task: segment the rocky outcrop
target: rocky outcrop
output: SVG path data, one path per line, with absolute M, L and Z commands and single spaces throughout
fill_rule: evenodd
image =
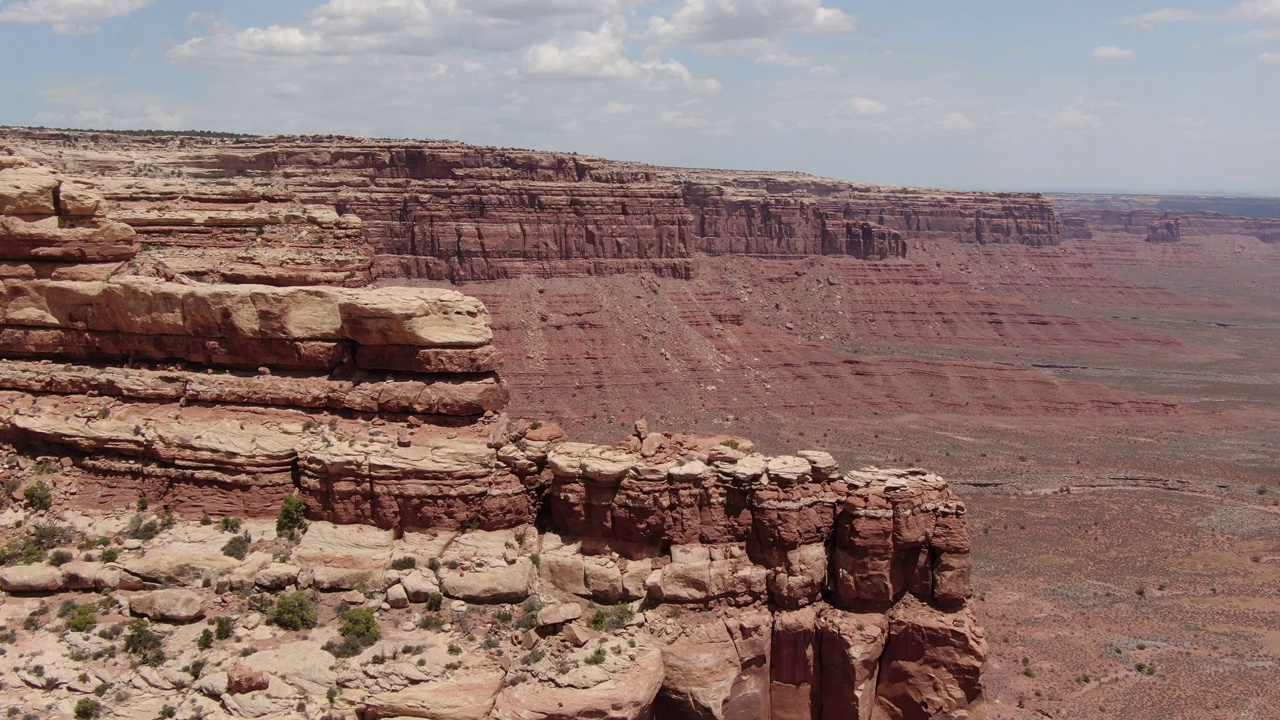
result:
M 48 277 L 78 263 L 110 263 L 130 259 L 139 252 L 135 231 L 128 224 L 105 217 L 106 203 L 96 189 L 18 157 L 0 156 L 0 273 L 12 277 Z
M 281 284 L 364 284 L 375 277 L 470 281 L 521 276 L 601 275 L 642 271 L 673 277 L 688 277 L 693 255 L 792 257 L 823 255 L 882 260 L 905 257 L 910 240 L 1053 245 L 1063 234 L 1050 202 L 1035 194 L 946 192 L 867 185 L 795 174 L 665 168 L 577 155 L 479 147 L 447 142 L 390 142 L 328 136 L 183 143 L 181 147 L 147 139 L 83 133 L 8 131 L 0 139 L 44 161 L 101 174 L 112 217 L 134 229 L 151 248 L 146 255 L 177 271 L 209 281 Z M 139 177 L 132 170 L 141 156 L 158 168 L 157 177 Z
M 1157 243 L 1179 242 L 1182 238 L 1181 225 L 1181 221 L 1177 219 L 1152 222 L 1148 224 L 1148 229 L 1146 242 Z

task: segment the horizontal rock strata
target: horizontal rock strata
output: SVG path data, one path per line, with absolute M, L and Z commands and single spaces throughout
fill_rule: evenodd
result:
M 151 248 L 146 254 L 185 263 L 182 272 L 212 281 L 282 284 L 364 284 L 374 276 L 462 281 L 499 279 L 531 274 L 547 277 L 646 272 L 681 278 L 692 270 L 684 260 L 698 254 L 782 257 L 829 255 L 869 259 L 905 258 L 910 240 L 1053 245 L 1063 234 L 1050 202 L 1038 194 L 949 192 L 859 184 L 798 174 L 664 168 L 577 155 L 479 147 L 447 142 L 390 142 L 338 137 L 249 139 L 207 142 L 193 139 L 180 147 L 162 141 L 85 133 L 9 131 L 0 137 L 31 157 L 69 169 L 99 173 L 112 218 L 134 229 Z M 303 247 L 336 254 L 331 271 L 296 257 Z M 180 177 L 138 177 L 131 171 L 140 156 Z M 200 258 L 205 251 L 244 249 L 234 264 Z M 176 247 L 197 250 L 195 260 L 165 252 Z

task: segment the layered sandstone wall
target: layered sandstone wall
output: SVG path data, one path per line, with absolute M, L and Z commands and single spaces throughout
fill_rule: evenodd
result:
M 166 262 L 217 281 L 287 284 L 368 282 L 371 277 L 488 280 L 527 274 L 560 275 L 607 274 L 641 269 L 681 278 L 692 272 L 686 259 L 695 255 L 838 256 L 872 259 L 905 258 L 909 240 L 1053 245 L 1063 234 L 1050 202 L 1036 194 L 948 192 L 866 185 L 790 173 L 761 173 L 663 168 L 577 155 L 477 147 L 447 142 L 394 142 L 335 137 L 280 137 L 198 144 L 193 139 L 147 139 L 74 132 L 5 131 L 0 142 L 69 171 L 96 174 L 118 220 L 131 226 Z M 166 256 L 163 250 L 180 247 L 225 253 L 219 263 Z M 330 253 L 331 257 L 309 260 L 303 248 Z

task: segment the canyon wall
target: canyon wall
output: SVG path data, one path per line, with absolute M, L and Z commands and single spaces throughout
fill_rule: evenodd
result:
M 210 263 L 157 252 L 175 271 L 233 282 L 362 284 L 372 277 L 466 281 L 500 279 L 524 274 L 557 275 L 614 274 L 643 270 L 674 277 L 687 276 L 693 255 L 838 256 L 872 259 L 905 258 L 909 238 L 1048 246 L 1060 242 L 1062 230 L 1049 201 L 1036 194 L 955 192 L 864 185 L 797 174 L 663 168 L 578 155 L 476 147 L 447 142 L 394 142 L 335 137 L 291 137 L 213 141 L 190 138 L 137 138 L 79 132 L 9 131 L 0 134 L 0 144 L 66 172 L 87 175 L 111 203 L 111 217 L 132 227 L 150 248 L 200 248 Z
M 966 604 L 971 592 L 967 509 L 944 480 L 923 470 L 841 469 L 825 451 L 763 456 L 748 439 L 662 433 L 637 422 L 633 435 L 613 446 L 571 442 L 555 423 L 511 420 L 486 306 L 451 289 L 355 286 L 410 257 L 410 275 L 433 275 L 438 262 L 467 277 L 488 276 L 493 259 L 675 261 L 696 253 L 833 254 L 889 258 L 906 252 L 900 231 L 1039 243 L 1018 218 L 940 199 L 934 215 L 905 207 L 852 210 L 853 187 L 740 177 L 726 185 L 584 159 L 447 146 L 413 151 L 351 143 L 349 150 L 235 148 L 182 162 L 213 177 L 258 172 L 289 189 L 222 194 L 150 179 L 118 203 L 160 203 L 101 214 L 102 202 L 70 210 L 73 187 L 114 197 L 119 180 L 79 178 L 11 159 L 0 172 L 0 207 L 8 234 L 0 303 L 0 440 L 61 505 L 101 513 L 122 507 L 156 507 L 188 516 L 274 517 L 289 496 L 302 498 L 312 525 L 283 562 L 191 560 L 209 548 L 191 547 L 170 556 L 154 545 L 141 557 L 0 569 L 0 590 L 21 595 L 98 590 L 152 593 L 124 599 L 134 614 L 184 622 L 200 614 L 157 609 L 170 597 L 201 606 L 205 592 L 303 589 L 318 592 L 379 591 L 388 609 L 445 597 L 465 607 L 557 602 L 518 643 L 552 655 L 526 655 L 521 671 L 459 632 L 448 653 L 482 656 L 469 676 L 405 669 L 393 680 L 346 680 L 357 717 L 434 717 L 441 697 L 464 697 L 468 717 L 746 718 L 903 720 L 985 718 L 981 676 L 987 645 Z M 576 675 L 564 670 L 589 629 L 566 629 L 587 603 L 644 611 L 611 658 L 600 648 Z M 197 686 L 235 716 L 256 715 L 235 696 L 270 687 L 232 667 L 225 683 Z M 406 542 L 436 567 L 413 575 L 369 559 L 381 543 Z M 314 165 L 350 170 L 331 209 L 315 209 L 316 175 Z M 353 278 L 319 265 L 289 266 L 308 241 L 350 260 Z M 388 180 L 407 215 L 390 220 L 380 190 L 348 197 L 358 177 L 371 189 Z M 484 206 L 461 210 L 448 189 L 474 182 Z M 1004 200 L 985 195 L 972 202 L 993 209 Z M 326 689 L 314 682 L 301 691 L 305 699 Z
M 1160 243 L 1178 242 L 1184 237 L 1238 236 L 1253 237 L 1265 243 L 1280 243 L 1280 223 L 1274 203 L 1262 199 L 1240 198 L 1206 198 L 1143 196 L 1052 195 L 1051 199 L 1061 214 L 1073 216 L 1062 218 L 1068 237 L 1087 239 L 1092 229 L 1146 236 L 1147 242 Z M 1257 213 L 1250 216 L 1233 214 L 1210 208 L 1219 207 Z

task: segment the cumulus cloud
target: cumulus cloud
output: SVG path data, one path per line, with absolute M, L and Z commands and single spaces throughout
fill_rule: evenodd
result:
M 856 96 L 845 101 L 839 105 L 840 110 L 846 113 L 865 117 L 882 115 L 888 112 L 889 109 L 887 105 L 872 99 L 860 96 Z
M 662 121 L 668 125 L 681 129 L 694 130 L 718 134 L 726 133 L 732 125 L 729 121 L 711 119 L 704 116 L 680 110 L 663 112 L 660 117 Z
M 525 68 L 530 74 L 583 78 L 635 77 L 639 72 L 639 66 L 626 57 L 623 36 L 626 27 L 616 23 L 605 23 L 596 32 L 580 31 L 569 42 L 561 43 L 551 41 L 531 46 L 525 54 Z
M 0 6 L 0 22 L 51 25 L 55 32 L 62 34 L 84 34 L 97 32 L 102 21 L 130 14 L 151 5 L 155 0 L 20 0 Z
M 946 130 L 957 131 L 965 131 L 974 129 L 976 127 L 975 123 L 962 113 L 958 112 L 949 112 L 944 115 L 939 122 L 939 126 Z
M 1202 12 L 1171 8 L 1167 8 L 1140 15 L 1121 19 L 1118 23 L 1132 28 L 1144 30 L 1152 30 L 1162 24 L 1204 19 L 1210 16 Z
M 1263 63 L 1267 64 L 1280 65 L 1280 53 L 1269 52 L 1265 52 L 1258 55 L 1258 60 Z
M 1098 129 L 1102 127 L 1102 117 L 1096 112 L 1097 104 L 1082 97 L 1077 97 L 1074 101 L 1057 112 L 1050 115 L 1048 123 L 1049 128 L 1067 130 L 1077 130 Z
M 818 65 L 810 67 L 807 71 L 807 74 L 813 77 L 824 78 L 834 77 L 840 74 L 837 69 L 829 65 Z
M 1100 46 L 1092 51 L 1091 57 L 1098 59 L 1130 59 L 1136 57 L 1136 52 L 1131 49 L 1114 46 Z
M 805 65 L 805 61 L 787 54 L 781 43 L 782 38 L 798 34 L 850 32 L 857 27 L 857 18 L 841 10 L 824 6 L 822 0 L 682 0 L 680 7 L 667 17 L 651 16 L 645 39 L 658 45 L 688 45 L 713 54 L 736 54 L 751 57 L 764 64 L 781 65 Z
M 617 116 L 630 114 L 635 111 L 637 106 L 616 101 L 611 101 L 600 107 L 600 114 L 608 116 Z
M 1247 20 L 1265 22 L 1280 23 L 1280 0 L 1248 0 L 1233 7 L 1232 13 Z

